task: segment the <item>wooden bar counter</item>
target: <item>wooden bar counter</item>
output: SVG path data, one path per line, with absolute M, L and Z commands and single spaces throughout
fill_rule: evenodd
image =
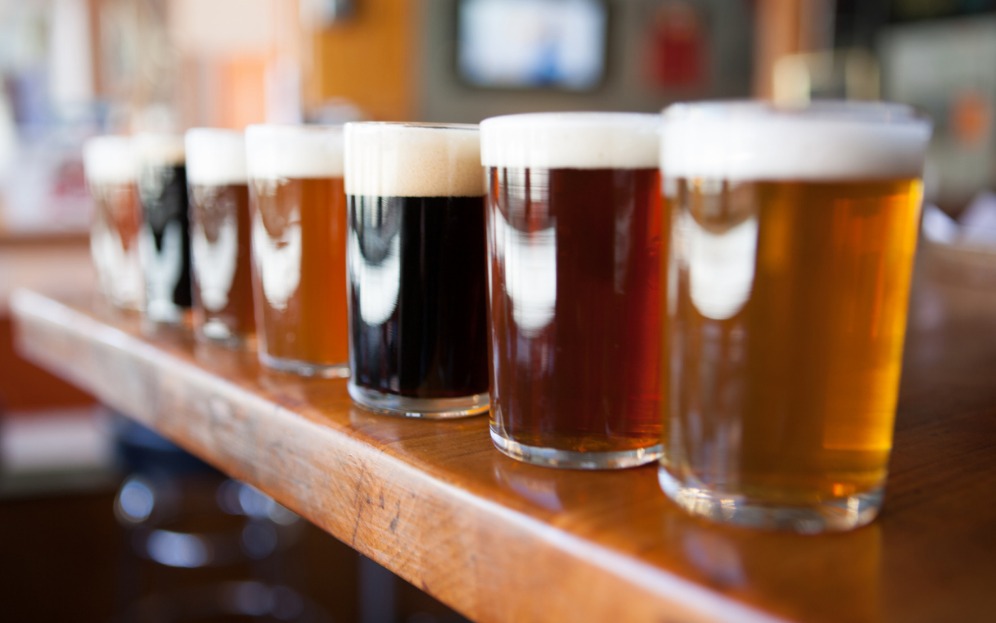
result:
M 868 527 L 844 534 L 805 536 L 750 531 L 693 520 L 667 501 L 657 486 L 655 466 L 610 473 L 561 471 L 520 464 L 492 449 L 485 417 L 451 422 L 413 421 L 374 415 L 350 403 L 344 381 L 303 379 L 262 370 L 252 354 L 199 345 L 182 329 L 143 333 L 140 320 L 99 311 L 87 298 L 49 297 L 22 289 L 11 300 L 23 353 L 233 476 L 252 483 L 340 539 L 472 619 L 484 622 L 652 621 L 658 623 L 713 621 L 996 621 L 996 288 L 975 288 L 929 274 L 921 264 L 913 297 L 892 468 L 883 515 Z

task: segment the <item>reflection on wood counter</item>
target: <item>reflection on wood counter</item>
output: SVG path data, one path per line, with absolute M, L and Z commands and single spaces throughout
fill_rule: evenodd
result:
M 849 533 L 815 537 L 746 531 L 690 519 L 662 496 L 653 466 L 618 472 L 596 473 L 546 469 L 509 460 L 492 447 L 485 418 L 446 422 L 404 420 L 370 414 L 349 402 L 345 381 L 302 379 L 261 369 L 253 355 L 197 344 L 181 329 L 164 329 L 154 337 L 143 334 L 138 319 L 98 312 L 88 302 L 19 291 L 11 301 L 23 353 L 149 426 L 228 473 L 252 483 L 355 548 L 471 618 L 480 621 L 938 621 L 982 621 L 996 611 L 996 379 L 996 295 L 918 279 L 914 294 L 892 466 L 884 512 L 871 526 Z

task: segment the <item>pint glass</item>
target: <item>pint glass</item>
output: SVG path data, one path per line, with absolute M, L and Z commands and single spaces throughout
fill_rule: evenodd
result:
M 200 338 L 236 346 L 242 345 L 255 333 L 250 262 L 250 219 L 244 136 L 241 132 L 220 129 L 198 128 L 186 132 L 187 175 L 190 210 L 190 227 L 193 276 L 193 320 L 195 334 Z
M 272 368 L 308 376 L 347 377 L 347 319 L 345 253 L 346 209 L 343 188 L 343 139 L 341 126 L 254 125 L 246 130 L 247 161 L 250 184 L 252 254 L 258 349 L 261 362 Z
M 802 532 L 849 529 L 870 522 L 880 509 L 891 443 L 921 197 L 921 173 L 931 125 L 901 105 L 826 103 L 802 109 L 778 109 L 761 103 L 709 103 L 672 106 L 665 111 L 661 160 L 666 230 L 670 231 L 663 366 L 668 386 L 662 408 L 664 427 L 660 479 L 664 492 L 686 510 L 715 520 Z
M 102 136 L 89 139 L 83 147 L 83 162 L 88 188 L 94 202 L 94 214 L 91 227 L 90 244 L 99 291 L 113 305 L 121 309 L 140 310 L 144 299 L 139 249 L 139 234 L 142 218 L 136 185 L 137 166 L 130 137 L 120 136 Z
M 140 242 L 141 258 L 146 289 L 146 317 L 153 322 L 173 324 L 182 322 L 185 310 L 191 307 L 192 298 L 190 266 L 189 213 L 186 179 L 185 155 L 183 136 L 170 134 L 138 134 L 134 140 L 139 162 L 138 188 L 144 220 Z
M 348 266 L 350 313 L 350 394 L 357 403 L 376 411 L 413 417 L 442 418 L 480 414 L 488 409 L 486 274 L 483 185 L 478 128 L 473 126 L 384 123 L 351 123 L 346 125 L 346 188 L 349 204 Z
M 591 469 L 628 467 L 656 460 L 660 447 L 658 340 L 660 332 L 658 281 L 660 244 L 660 204 L 657 115 L 602 113 L 546 113 L 491 118 L 481 123 L 483 164 L 486 168 L 490 265 L 490 308 L 492 325 L 491 436 L 498 449 L 514 458 L 541 465 Z

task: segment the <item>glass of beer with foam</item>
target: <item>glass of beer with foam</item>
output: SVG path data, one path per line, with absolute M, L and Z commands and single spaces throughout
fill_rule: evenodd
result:
M 196 128 L 188 131 L 185 136 L 190 217 L 191 256 L 193 275 L 193 321 L 195 334 L 200 338 L 233 346 L 243 346 L 255 333 L 254 309 L 252 299 L 249 197 L 244 134 L 238 131 L 209 128 Z
M 189 209 L 186 176 L 186 160 L 183 135 L 167 133 L 142 133 L 136 135 L 134 141 L 139 164 L 138 187 L 144 222 L 140 239 L 140 251 L 146 290 L 145 317 L 154 323 L 181 324 L 192 303 L 189 226 Z
M 350 319 L 350 395 L 359 404 L 382 413 L 425 418 L 450 418 L 479 414 L 488 410 L 487 316 L 483 181 L 478 127 L 471 125 L 391 123 L 350 123 L 346 125 L 346 191 L 349 203 L 348 252 Z
M 482 159 L 487 178 L 492 374 L 491 438 L 500 451 L 516 459 L 542 465 L 584 469 L 606 469 L 630 467 L 656 460 L 660 449 L 658 345 L 660 329 L 658 282 L 660 244 L 659 115 L 622 113 L 543 113 L 490 118 L 482 121 Z
M 726 103 L 677 104 L 664 111 L 661 159 L 665 235 L 671 239 L 663 265 L 665 312 L 662 361 L 665 391 L 660 482 L 665 493 L 687 511 L 718 521 L 800 532 L 844 531 L 870 522 L 880 509 L 892 440 L 911 275 L 922 193 L 921 175 L 931 124 L 902 105 L 826 102 L 802 108 L 778 108 L 765 103 Z
M 90 236 L 90 245 L 99 291 L 115 307 L 130 310 L 141 310 L 144 300 L 144 286 L 139 251 L 139 236 L 142 218 L 136 183 L 137 165 L 131 139 L 125 136 L 100 136 L 89 139 L 83 146 L 83 165 L 88 188 L 95 204 Z
M 346 207 L 343 186 L 343 132 L 341 126 L 253 125 L 246 129 L 246 149 L 252 211 L 253 288 L 256 313 L 258 350 L 261 363 L 274 369 L 310 376 L 341 378 L 348 376 L 348 354 L 345 251 L 346 231 Z

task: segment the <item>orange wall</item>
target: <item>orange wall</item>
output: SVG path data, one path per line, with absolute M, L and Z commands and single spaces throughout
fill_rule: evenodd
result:
M 305 61 L 311 65 L 305 69 L 305 106 L 310 109 L 332 98 L 344 98 L 356 105 L 369 117 L 376 120 L 411 120 L 414 113 L 415 90 L 418 80 L 414 73 L 418 65 L 414 56 L 421 2 L 405 0 L 359 0 L 352 16 L 325 28 L 313 31 L 310 37 L 311 49 L 305 51 Z

